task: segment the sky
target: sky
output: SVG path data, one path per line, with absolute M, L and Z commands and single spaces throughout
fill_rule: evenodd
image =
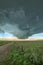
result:
M 12 34 L 6 32 L 4 33 L 0 33 L 0 38 L 14 38 L 12 37 L 17 38 L 17 37 Z M 27 38 L 43 38 L 43 33 L 38 33 L 40 34 L 34 34 L 31 36 Z
M 43 33 L 39 33 L 38 34 L 34 34 L 31 36 L 27 38 L 43 38 Z
M 10 38 L 14 37 L 12 34 L 8 33 L 0 33 L 0 38 Z
M 11 36 L 12 37 L 12 36 L 15 36 L 19 38 L 22 38 L 22 39 L 27 38 L 32 36 L 32 37 L 42 37 L 43 35 L 42 32 L 43 32 L 43 0 L 0 0 L 0 38 L 2 36 L 3 37 L 4 34 L 4 37 L 7 37 L 7 36 L 10 37 Z M 5 33 L 8 33 L 8 34 L 5 34 Z M 41 34 L 38 34 L 38 33 L 41 33 Z M 37 35 L 36 35 L 37 34 Z

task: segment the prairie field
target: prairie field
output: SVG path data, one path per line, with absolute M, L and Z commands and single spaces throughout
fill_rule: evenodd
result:
M 0 41 L 0 60 L 3 60 L 1 61 L 0 61 L 0 65 L 43 65 L 43 40 L 39 41 L 38 40 L 36 41 Z

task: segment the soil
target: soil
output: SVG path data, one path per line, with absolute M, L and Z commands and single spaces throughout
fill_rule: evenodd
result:
M 4 57 L 9 53 L 13 46 L 13 42 L 0 46 L 0 62 L 3 58 Z

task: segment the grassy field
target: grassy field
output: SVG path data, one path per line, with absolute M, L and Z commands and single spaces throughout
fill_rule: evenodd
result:
M 38 47 L 42 46 L 43 48 L 43 41 L 0 41 L 0 46 L 1 46 L 5 44 L 9 44 L 7 43 L 12 42 L 18 46 L 23 46 L 25 48 L 29 48 Z
M 14 42 L 14 44 L 16 44 L 18 46 L 23 46 L 23 48 L 27 49 L 28 48 L 32 48 L 39 47 L 43 47 L 43 41 L 25 41 L 23 42 Z
M 12 49 L 8 55 L 9 56 L 4 57 L 2 64 L 1 62 L 0 65 L 43 65 L 43 41 L 17 41 L 19 42 L 15 41 L 16 42 L 12 41 L 14 44 Z M 9 41 L 0 41 L 0 45 L 4 46 L 3 45 L 3 44 L 7 44 L 8 43 L 9 45 Z
M 0 46 L 10 43 L 10 41 L 0 41 Z
M 8 43 L 9 42 L 4 41 L 0 41 L 0 46 L 1 46 Z

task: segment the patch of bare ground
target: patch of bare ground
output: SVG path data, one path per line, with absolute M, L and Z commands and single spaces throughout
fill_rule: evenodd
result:
M 0 46 L 0 63 L 3 58 L 4 57 L 10 52 L 13 46 L 13 42 L 7 44 L 6 45 Z

